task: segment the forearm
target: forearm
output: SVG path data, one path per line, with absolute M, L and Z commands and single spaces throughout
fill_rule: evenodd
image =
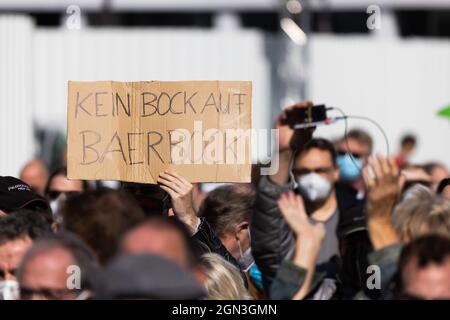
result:
M 367 223 L 368 227 L 369 236 L 374 249 L 375 250 L 379 250 L 391 245 L 395 244 L 399 242 L 399 237 L 392 223 L 389 218 L 369 218 Z
M 304 281 L 299 290 L 293 295 L 292 300 L 300 300 L 304 298 L 310 292 L 314 277 L 315 269 L 318 253 L 320 249 L 320 243 L 319 245 L 312 243 L 305 243 L 301 244 L 298 240 L 296 246 L 296 251 L 293 259 L 293 263 L 297 266 L 306 270 L 307 270 L 306 276 Z
M 280 185 L 286 185 L 289 181 L 290 172 L 292 159 L 293 159 L 293 151 L 291 150 L 285 150 L 281 152 L 280 151 L 278 160 L 279 162 L 278 167 L 278 171 L 273 175 L 270 176 L 270 180 L 274 183 Z
M 180 216 L 182 215 L 177 216 L 180 221 L 188 228 L 192 236 L 193 235 L 197 232 L 198 227 L 200 223 L 200 219 L 197 216 L 194 210 L 193 210 L 187 214 Z

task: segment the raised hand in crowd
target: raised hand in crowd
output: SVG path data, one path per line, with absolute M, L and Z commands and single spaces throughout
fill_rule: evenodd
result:
M 291 191 L 287 193 L 282 194 L 278 201 L 278 205 L 285 220 L 296 235 L 296 244 L 293 259 L 294 264 L 307 270 L 305 280 L 298 292 L 294 294 L 293 299 L 298 300 L 303 299 L 310 290 L 315 270 L 317 258 L 319 254 L 322 242 L 325 236 L 325 228 L 323 223 L 311 223 L 308 219 L 302 198 Z
M 278 129 L 279 169 L 277 173 L 271 176 L 271 181 L 282 186 L 287 183 L 289 179 L 290 165 L 294 155 L 294 151 L 312 139 L 314 128 L 300 129 L 296 130 L 289 126 L 287 122 L 289 113 L 298 108 L 308 108 L 313 106 L 312 101 L 303 101 L 284 109 L 280 114 L 275 125 L 275 129 Z
M 157 181 L 161 188 L 171 196 L 173 210 L 178 219 L 184 223 L 189 229 L 194 234 L 199 223 L 199 219 L 194 208 L 193 199 L 193 185 L 180 175 L 173 171 L 167 170 L 160 173 Z
M 363 169 L 363 176 L 367 189 L 367 222 L 370 239 L 375 250 L 378 250 L 395 243 L 399 242 L 399 238 L 392 223 L 392 214 L 401 192 L 401 186 L 403 183 L 399 170 L 393 158 L 388 159 L 378 154 L 376 161 L 374 158 L 369 159 L 369 165 Z

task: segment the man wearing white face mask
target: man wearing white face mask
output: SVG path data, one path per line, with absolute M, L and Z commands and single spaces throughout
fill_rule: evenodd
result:
M 335 189 L 335 184 L 339 177 L 339 170 L 336 166 L 336 153 L 331 143 L 324 139 L 313 139 L 300 151 L 295 161 L 293 172 L 297 182 L 300 193 L 304 197 L 311 222 L 323 222 L 327 232 L 323 241 L 317 262 L 319 265 L 328 261 L 335 256 L 339 256 L 338 241 L 336 230 L 337 230 L 339 219 L 339 215 Z
M 348 206 L 348 193 L 336 189 L 336 183 L 339 178 L 339 169 L 336 162 L 336 151 L 332 143 L 324 139 L 312 139 L 314 128 L 295 130 L 285 124 L 287 114 L 291 109 L 311 107 L 312 102 L 302 102 L 282 111 L 275 128 L 279 129 L 279 171 L 271 176 L 262 176 L 257 191 L 254 214 L 251 227 L 253 256 L 263 275 L 264 288 L 267 292 L 275 275 L 283 261 L 290 258 L 294 250 L 295 244 L 294 234 L 282 217 L 277 202 L 281 195 L 286 192 L 295 190 L 303 197 L 309 220 L 313 223 L 319 222 L 323 223 L 326 231 L 317 260 L 317 270 L 322 272 L 323 277 L 335 278 L 339 268 L 339 245 L 338 232 L 341 213 L 350 208 L 342 206 L 343 202 Z M 357 198 L 350 194 L 351 199 Z M 339 186 L 340 190 L 346 186 Z

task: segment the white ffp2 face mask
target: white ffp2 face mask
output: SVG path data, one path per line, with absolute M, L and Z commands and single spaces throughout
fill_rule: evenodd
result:
M 11 280 L 3 280 L 5 281 L 0 281 L 0 300 L 18 300 L 19 298 L 19 286 L 18 282 Z
M 329 180 L 318 174 L 313 172 L 303 176 L 298 179 L 299 186 L 304 192 L 309 201 L 313 202 L 323 200 L 327 198 L 330 193 L 331 189 L 331 184 Z
M 61 205 L 67 198 L 65 194 L 63 193 L 61 193 L 57 198 L 51 201 L 50 202 L 50 206 L 52 210 L 54 221 L 61 223 L 62 221 L 62 217 L 60 213 L 59 212 Z
M 50 206 L 52 210 L 54 216 L 55 215 L 57 214 L 62 202 L 64 202 L 66 199 L 66 195 L 63 193 L 62 193 L 55 199 L 50 201 Z

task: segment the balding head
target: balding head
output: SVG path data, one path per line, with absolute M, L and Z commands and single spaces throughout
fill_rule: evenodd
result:
M 76 264 L 74 258 L 70 252 L 62 248 L 55 247 L 47 250 L 43 250 L 29 257 L 24 263 L 21 269 L 19 280 L 22 293 L 22 299 L 31 299 L 35 300 L 56 298 L 54 299 L 75 299 L 76 293 L 68 289 L 67 284 L 69 267 Z
M 20 179 L 27 183 L 31 187 L 37 192 L 43 196 L 45 188 L 49 175 L 47 168 L 43 161 L 38 159 L 33 159 L 24 166 L 21 171 L 20 175 Z
M 82 292 L 87 292 L 91 289 L 93 278 L 98 266 L 97 262 L 93 254 L 90 250 L 79 238 L 74 235 L 69 233 L 62 232 L 36 241 L 25 255 L 19 268 L 18 278 L 22 299 L 57 299 L 61 300 L 74 299 Z
M 120 249 L 121 253 L 136 254 L 150 253 L 162 256 L 172 261 L 185 268 L 189 268 L 193 265 L 191 248 L 189 242 L 190 241 L 187 231 L 185 232 L 169 219 L 154 218 L 143 223 L 126 233 L 121 242 Z

